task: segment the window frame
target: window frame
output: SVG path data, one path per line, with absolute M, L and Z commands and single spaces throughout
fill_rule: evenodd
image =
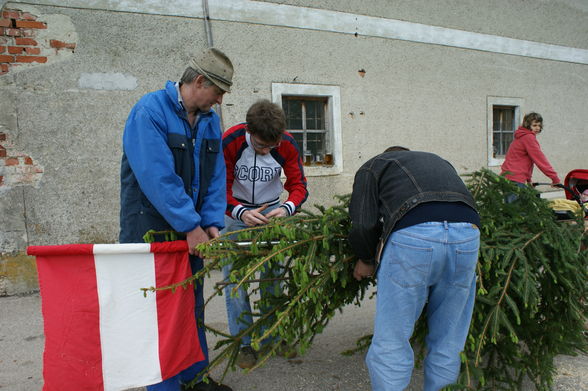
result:
M 494 133 L 493 124 L 494 126 L 493 114 L 495 106 L 506 106 L 515 107 L 513 121 L 515 125 L 515 131 L 522 120 L 522 107 L 524 103 L 524 99 L 511 97 L 503 97 L 487 96 L 487 147 L 488 167 L 496 167 L 501 165 L 505 161 L 504 157 L 493 157 Z
M 325 128 L 326 132 L 326 148 L 331 151 L 333 158 L 333 165 L 329 166 L 322 166 L 318 165 L 304 166 L 305 176 L 324 176 L 341 174 L 343 170 L 342 151 L 341 116 L 340 86 L 328 85 L 294 84 L 288 83 L 272 83 L 271 87 L 272 91 L 272 101 L 282 107 L 282 96 L 298 96 L 302 98 L 317 98 L 326 99 Z

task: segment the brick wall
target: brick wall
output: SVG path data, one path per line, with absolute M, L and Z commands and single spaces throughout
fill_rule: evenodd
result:
M 46 23 L 38 19 L 36 15 L 16 9 L 4 9 L 0 17 L 0 75 L 6 74 L 15 67 L 26 64 L 31 64 L 46 63 L 51 55 L 61 50 L 75 50 L 76 43 L 69 43 L 54 39 L 44 39 L 41 41 L 36 39 L 40 30 L 46 30 L 48 27 Z
M 15 185 L 34 185 L 39 181 L 43 173 L 43 168 L 37 165 L 30 156 L 23 153 L 19 153 L 13 150 L 7 138 L 7 134 L 0 132 L 0 188 L 6 186 L 11 187 Z

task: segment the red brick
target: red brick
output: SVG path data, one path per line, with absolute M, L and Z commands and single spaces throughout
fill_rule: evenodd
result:
M 16 27 L 19 28 L 30 28 L 41 29 L 45 29 L 47 28 L 46 24 L 42 22 L 32 21 L 25 21 L 17 20 L 16 23 Z
M 33 161 L 31 157 L 27 156 L 26 156 L 24 160 L 25 165 L 33 165 Z
M 2 176 L 0 176 L 0 186 L 2 186 L 4 181 L 4 177 Z
M 64 48 L 66 44 L 62 41 L 51 39 L 49 42 L 51 47 L 59 49 L 62 48 Z
M 0 157 L 6 157 L 6 149 L 4 147 L 0 146 Z
M 0 34 L 1 36 L 5 35 L 5 29 L 4 27 L 0 27 Z
M 22 31 L 18 29 L 8 28 L 4 28 L 4 35 L 11 36 L 20 36 L 22 35 Z
M 34 46 L 38 45 L 38 42 L 35 40 L 31 38 L 15 38 L 15 44 L 18 45 L 30 45 Z
M 19 54 L 23 53 L 24 49 L 23 47 L 13 46 L 8 46 L 8 53 L 11 54 Z
M 9 71 L 9 67 L 8 64 L 3 64 L 5 63 L 1 64 L 0 65 L 0 71 L 3 73 L 7 73 Z
M 12 27 L 12 21 L 9 19 L 0 19 L 0 27 Z
M 41 49 L 39 48 L 26 47 L 24 49 L 26 53 L 26 54 L 31 55 L 36 55 L 41 53 Z
M 38 17 L 27 12 L 23 12 L 21 16 L 21 19 L 26 20 L 35 21 L 37 18 Z
M 14 62 L 14 56 L 8 55 L 0 55 L 0 63 L 10 63 Z
M 12 157 L 11 158 L 7 158 L 5 161 L 5 165 L 8 166 L 14 166 L 19 164 L 19 162 L 18 158 Z
M 47 61 L 47 57 L 41 56 L 15 56 L 15 62 L 26 63 L 38 62 L 39 63 L 46 63 Z
M 6 137 L 7 138 L 5 133 L 0 133 L 0 141 L 6 141 Z
M 76 45 L 75 43 L 67 43 L 62 41 L 56 40 L 50 40 L 50 46 L 57 49 L 67 48 L 70 49 L 75 49 Z
M 7 47 L 5 46 L 0 46 L 0 53 L 4 53 L 6 51 Z
M 16 10 L 5 10 L 2 14 L 2 15 L 4 18 L 13 19 L 17 19 L 21 17 L 21 15 L 20 11 Z

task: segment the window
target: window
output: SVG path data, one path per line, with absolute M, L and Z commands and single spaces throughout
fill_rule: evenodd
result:
M 516 107 L 510 106 L 493 106 L 493 158 L 500 156 L 505 156 L 509 146 L 513 139 L 515 128 L 515 121 L 514 123 Z
M 488 166 L 498 166 L 502 164 L 508 149 L 514 137 L 514 132 L 521 122 L 520 110 L 523 100 L 519 98 L 488 97 Z
M 301 97 L 297 96 L 282 96 L 282 106 L 286 114 L 287 126 L 288 131 L 293 135 L 299 147 L 299 151 L 303 159 L 304 164 L 308 166 L 313 165 L 333 165 L 333 160 L 332 155 L 328 146 L 329 142 L 329 134 L 326 129 L 326 118 L 328 103 L 328 99 L 324 98 Z
M 272 100 L 283 107 L 286 115 L 287 125 L 287 131 L 292 134 L 298 144 L 301 157 L 305 166 L 305 173 L 309 176 L 332 175 L 342 172 L 342 152 L 340 102 L 339 87 L 335 86 L 310 85 L 278 83 L 272 83 Z

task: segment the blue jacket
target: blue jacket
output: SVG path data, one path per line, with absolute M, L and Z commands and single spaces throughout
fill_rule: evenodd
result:
M 200 225 L 203 229 L 213 225 L 221 230 L 224 226 L 224 214 L 226 206 L 226 190 L 225 167 L 221 144 L 221 133 L 219 117 L 214 111 L 199 113 L 196 126 L 191 129 L 186 112 L 178 99 L 178 90 L 173 82 L 168 81 L 164 89 L 147 94 L 132 108 L 126 123 L 123 138 L 123 153 L 121 169 L 120 243 L 143 242 L 142 236 L 149 230 L 174 230 L 178 232 L 188 232 Z

